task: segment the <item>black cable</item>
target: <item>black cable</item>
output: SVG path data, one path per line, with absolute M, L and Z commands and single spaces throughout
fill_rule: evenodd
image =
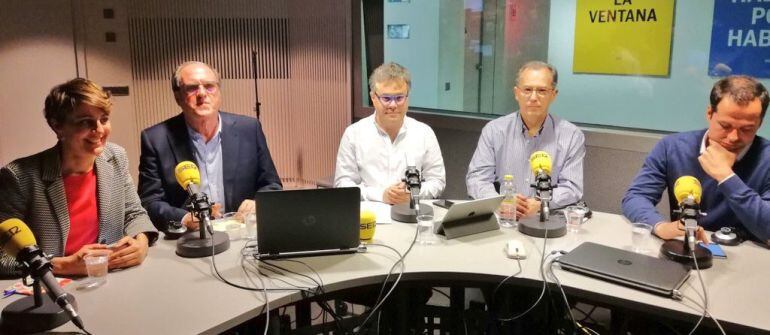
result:
M 382 298 L 383 302 L 387 297 L 383 298 L 382 296 L 386 286 L 389 278 L 393 271 L 399 263 L 403 265 L 403 262 L 406 256 L 409 254 L 416 242 L 419 230 L 419 226 L 415 230 L 415 234 L 411 243 L 406 252 L 402 255 L 394 248 L 386 245 L 380 244 L 369 244 L 371 245 L 380 246 L 388 248 L 394 251 L 398 256 L 399 254 L 399 259 L 395 262 L 387 274 L 379 293 L 376 301 L 378 301 Z
M 305 289 L 297 288 L 255 288 L 244 286 L 231 282 L 222 276 L 217 267 L 214 255 L 212 254 L 211 258 L 213 267 L 215 272 L 215 277 L 226 284 L 233 287 L 245 290 L 252 291 L 263 291 L 263 290 L 279 292 L 292 291 L 296 290 L 301 291 L 305 291 Z
M 288 277 L 286 279 L 301 281 L 302 278 L 294 278 L 285 273 L 284 269 L 274 265 L 274 264 L 263 261 L 257 260 L 256 261 L 262 264 L 259 267 L 261 274 L 263 269 L 269 271 L 280 276 Z M 305 277 L 311 282 L 314 287 L 308 287 L 304 289 L 308 293 L 314 293 L 315 290 L 318 290 L 319 282 L 313 279 L 306 276 L 294 273 L 290 273 L 296 275 L 300 277 Z M 288 282 L 288 281 L 281 278 L 270 278 L 278 280 L 287 284 L 288 285 L 299 288 L 302 287 Z M 271 277 L 267 274 L 263 274 L 269 277 Z
M 584 326 L 577 321 L 575 319 L 572 313 L 568 299 L 560 281 L 553 271 L 554 260 L 550 261 L 548 266 L 549 272 L 554 281 L 557 285 L 558 289 L 559 289 L 564 300 L 565 306 L 567 310 L 567 314 L 572 323 L 576 330 L 580 330 L 586 333 L 598 334 L 597 332 L 589 328 Z
M 589 321 L 593 323 L 598 323 L 596 320 L 591 317 L 593 313 L 597 308 L 599 306 L 593 305 L 591 309 L 587 312 L 584 311 L 576 306 L 573 308 L 578 311 L 584 315 L 584 318 L 579 321 L 579 322 L 583 323 L 587 321 Z
M 546 289 L 547 283 L 544 272 L 543 267 L 545 263 L 546 255 L 545 251 L 546 247 L 548 233 L 548 229 L 546 229 L 544 234 L 543 241 L 543 245 L 541 253 L 540 272 L 541 278 L 543 283 L 539 297 L 535 301 L 531 306 L 524 311 L 517 315 L 510 318 L 497 318 L 498 321 L 503 322 L 509 322 L 520 318 L 528 313 L 536 307 L 542 299 L 545 293 Z M 497 293 L 493 291 L 493 295 L 491 299 L 493 303 L 492 307 L 490 310 L 494 311 L 494 297 Z
M 394 290 L 403 274 L 405 266 L 403 262 L 405 258 L 410 252 L 415 244 L 419 231 L 419 227 L 416 227 L 414 236 L 406 252 L 402 255 L 396 249 L 386 245 L 378 244 L 368 244 L 372 246 L 380 246 L 388 248 L 395 252 L 399 257 L 399 258 L 390 269 L 384 280 L 374 306 L 370 311 L 369 309 L 367 316 L 361 324 L 356 328 L 359 332 L 368 322 L 374 314 L 384 303 Z M 387 294 L 383 298 L 383 293 L 387 285 L 389 279 L 394 270 L 400 263 L 402 269 L 397 278 L 394 282 Z
M 432 291 L 436 292 L 451 300 L 450 296 L 444 292 L 434 287 L 431 287 Z
M 241 267 L 248 280 L 256 287 L 256 284 L 252 281 L 250 276 L 249 275 L 249 271 L 244 264 L 244 260 L 242 256 L 241 258 Z M 268 306 L 267 305 L 267 297 L 265 294 L 266 304 L 263 305 L 261 310 L 259 314 L 265 313 L 266 310 Z M 260 278 L 260 282 L 262 282 L 261 277 Z M 262 285 L 264 288 L 264 283 Z
M 518 266 L 518 271 L 513 274 L 512 274 L 505 278 L 499 283 L 498 284 L 493 291 L 491 299 L 492 301 L 492 306 L 494 306 L 495 297 L 498 291 L 503 284 L 510 279 L 517 276 L 522 272 L 522 268 L 521 263 L 519 258 L 516 258 L 516 259 Z
M 215 256 L 215 243 L 213 229 L 210 225 L 205 224 L 205 220 L 201 220 L 201 224 L 204 224 L 203 229 L 210 231 L 211 249 L 211 262 L 214 269 L 217 277 L 221 280 L 229 285 L 247 289 L 251 291 L 252 289 L 244 286 L 238 285 L 237 286 L 233 283 L 231 283 L 224 278 L 219 271 L 216 265 Z M 267 294 L 267 289 L 263 283 L 263 287 L 264 297 L 265 303 L 263 307 L 263 311 L 265 311 L 266 317 L 266 321 L 264 330 L 264 334 L 266 335 L 269 327 L 270 316 L 269 315 L 269 300 Z M 241 253 L 244 252 L 242 248 Z M 241 258 L 243 257 L 241 254 Z
M 273 269 L 268 266 L 264 265 L 262 267 L 258 267 L 244 259 L 245 262 L 253 267 L 257 274 L 270 278 L 270 279 L 279 281 L 289 286 L 293 287 L 293 289 L 304 291 L 310 291 L 314 288 L 310 287 L 305 287 L 293 284 L 282 278 L 273 278 L 268 274 L 263 272 L 262 269 L 263 268 L 268 271 L 270 271 L 277 274 L 282 275 L 278 270 Z
M 314 269 L 303 262 L 290 259 L 284 259 L 283 261 L 299 263 L 311 270 L 320 279 L 317 281 L 311 277 L 288 269 L 286 268 L 270 262 L 262 260 L 261 262 L 277 268 L 288 273 L 307 278 L 317 284 L 317 289 L 321 296 L 325 296 L 326 294 L 323 287 L 323 282 L 319 274 Z M 319 306 L 323 310 L 331 315 L 338 330 L 342 333 L 344 333 L 344 329 L 341 323 L 342 318 L 338 316 L 331 306 L 328 305 L 328 302 L 323 299 L 323 297 L 317 297 L 319 294 L 315 292 L 312 292 L 313 296 L 309 298 L 316 298 L 315 301 Z M 323 324 L 326 325 L 325 318 Z
M 307 264 L 301 261 L 291 259 L 287 259 L 283 261 L 285 261 L 298 263 L 305 266 L 307 268 L 317 276 L 319 280 L 320 284 L 319 289 L 322 295 L 326 296 L 327 294 L 325 290 L 325 286 L 321 277 L 320 274 Z M 333 307 L 329 305 L 327 300 L 323 300 L 323 305 L 321 306 L 324 310 L 328 310 L 331 316 L 335 318 L 335 322 L 338 323 L 338 330 L 345 330 L 340 326 L 343 318 L 337 314 Z M 323 308 L 324 306 L 327 308 Z

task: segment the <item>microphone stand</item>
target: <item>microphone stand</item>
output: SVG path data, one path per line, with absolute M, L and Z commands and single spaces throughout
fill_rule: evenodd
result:
M 258 66 L 257 57 L 258 55 L 256 51 L 252 51 L 252 67 L 254 79 L 255 103 L 254 109 L 256 113 L 256 118 L 259 120 L 261 116 L 261 103 L 259 100 L 258 77 Z
M 522 233 L 530 236 L 542 238 L 546 236 L 550 238 L 565 236 L 566 232 L 566 224 L 564 216 L 551 216 L 550 209 L 550 202 L 552 198 L 552 190 L 558 185 L 552 185 L 550 176 L 540 170 L 536 175 L 536 182 L 529 186 L 535 189 L 536 197 L 540 202 L 540 212 L 538 217 L 527 217 L 519 220 L 518 229 Z
M 679 209 L 673 212 L 680 215 L 679 221 L 684 227 L 685 233 L 683 241 L 677 240 L 671 240 L 664 242 L 659 252 L 667 258 L 694 268 L 694 261 L 697 261 L 699 269 L 704 269 L 712 267 L 713 254 L 707 248 L 696 244 L 697 218 L 707 215 L 701 212 L 699 206 L 695 201 L 692 196 L 689 196 L 681 202 Z M 695 257 L 693 259 L 693 252 Z
M 229 236 L 223 232 L 215 232 L 211 227 L 210 220 L 211 206 L 206 194 L 198 192 L 191 194 L 186 203 L 186 209 L 199 220 L 200 224 L 199 228 L 199 232 L 188 232 L 177 240 L 177 247 L 176 252 L 178 256 L 189 258 L 195 258 L 206 257 L 226 251 L 230 245 Z M 210 239 L 207 235 L 207 230 L 210 230 Z
M 0 330 L 4 333 L 35 333 L 44 332 L 58 327 L 65 324 L 71 320 L 70 315 L 49 297 L 44 297 L 41 286 L 42 284 L 38 278 L 40 273 L 44 273 L 46 267 L 50 270 L 50 262 L 45 261 L 40 264 L 31 264 L 37 269 L 31 269 L 25 264 L 22 269 L 23 273 L 23 282 L 25 286 L 30 286 L 27 282 L 27 276 L 32 276 L 33 295 L 22 298 L 8 305 L 3 309 L 0 321 Z M 73 295 L 67 294 L 67 299 L 74 308 L 77 308 L 77 303 Z
M 408 204 L 399 204 L 391 207 L 391 218 L 396 221 L 408 223 L 417 223 L 417 215 L 433 215 L 434 212 L 432 207 L 428 205 L 421 205 L 419 200 L 422 180 L 419 170 L 414 166 L 408 166 L 405 172 L 405 176 L 402 180 L 406 185 L 410 193 L 410 200 Z

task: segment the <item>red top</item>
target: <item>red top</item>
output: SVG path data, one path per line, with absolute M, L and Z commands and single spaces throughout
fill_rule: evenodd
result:
M 96 176 L 93 169 L 84 175 L 70 175 L 63 178 L 65 192 L 67 200 L 67 204 L 70 220 L 70 229 L 66 240 L 65 251 L 65 256 L 76 253 L 83 245 L 95 243 L 98 237 L 99 224 L 96 191 Z

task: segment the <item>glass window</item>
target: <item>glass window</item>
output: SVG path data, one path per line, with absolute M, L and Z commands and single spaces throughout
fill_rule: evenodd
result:
M 574 122 L 603 126 L 669 131 L 679 131 L 703 128 L 709 92 L 718 75 L 748 72 L 762 78 L 762 67 L 770 67 L 770 4 L 757 2 L 743 3 L 726 0 L 685 1 L 663 0 L 603 0 L 421 0 L 417 1 L 363 0 L 363 20 L 364 77 L 383 61 L 395 61 L 409 68 L 413 77 L 410 105 L 412 109 L 422 109 L 457 115 L 505 115 L 517 109 L 512 90 L 518 68 L 529 60 L 542 60 L 553 64 L 559 70 L 558 95 L 550 111 Z M 730 57 L 761 59 L 755 63 L 720 67 L 711 58 L 726 54 Z M 768 137 L 770 130 L 765 126 L 758 134 Z M 364 93 L 368 91 L 365 79 L 362 84 Z M 725 6 L 744 6 L 725 10 Z M 761 79 L 767 87 L 770 81 Z

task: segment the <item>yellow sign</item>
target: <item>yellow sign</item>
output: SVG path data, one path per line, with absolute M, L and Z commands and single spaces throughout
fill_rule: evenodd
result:
M 674 4 L 675 0 L 577 0 L 573 72 L 588 73 L 667 76 L 669 72 Z

